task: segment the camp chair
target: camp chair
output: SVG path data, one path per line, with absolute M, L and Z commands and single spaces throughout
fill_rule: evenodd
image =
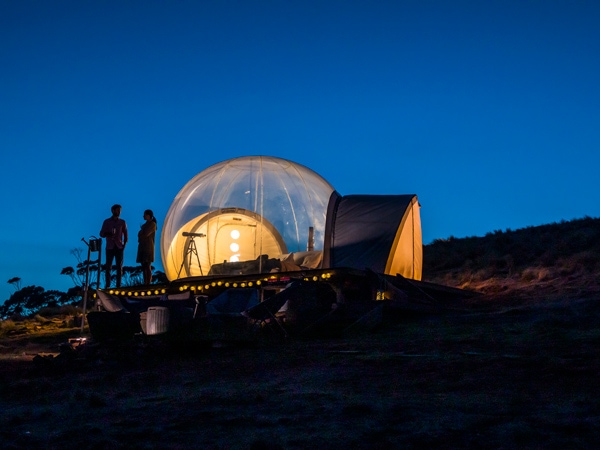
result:
M 290 337 L 277 316 L 277 313 L 283 309 L 289 298 L 289 296 L 285 289 L 280 292 L 265 300 L 245 310 L 242 314 L 253 322 L 258 328 L 276 331 L 285 338 Z M 294 282 L 290 285 L 293 286 Z
M 118 296 L 112 295 L 100 290 L 96 291 L 99 301 L 100 305 L 105 311 L 110 312 L 129 312 L 124 306 Z

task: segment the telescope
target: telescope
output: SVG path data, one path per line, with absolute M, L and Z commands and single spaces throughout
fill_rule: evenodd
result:
M 202 233 L 186 232 L 182 232 L 182 236 L 187 237 L 205 237 L 206 235 Z

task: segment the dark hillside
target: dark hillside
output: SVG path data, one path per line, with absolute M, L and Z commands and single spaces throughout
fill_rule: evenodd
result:
M 494 296 L 520 298 L 533 298 L 542 296 L 550 298 L 565 294 L 583 296 L 600 291 L 600 218 L 586 218 L 514 230 L 497 230 L 480 237 L 439 239 L 424 247 L 423 280 L 450 286 L 473 290 Z

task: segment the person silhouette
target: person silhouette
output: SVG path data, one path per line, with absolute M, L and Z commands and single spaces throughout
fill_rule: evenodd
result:
M 104 220 L 100 233 L 100 236 L 106 239 L 106 257 L 105 288 L 108 289 L 111 285 L 111 280 L 112 264 L 114 259 L 116 266 L 116 287 L 120 289 L 122 281 L 123 267 L 124 250 L 128 240 L 128 232 L 126 222 L 120 216 L 122 209 L 121 205 L 116 204 L 111 207 L 112 216 Z
M 142 267 L 143 279 L 144 286 L 151 284 L 152 278 L 152 262 L 154 261 L 155 247 L 155 235 L 157 228 L 157 223 L 152 210 L 148 209 L 144 211 L 143 216 L 145 223 L 141 225 L 141 228 L 138 233 L 138 248 L 136 262 L 140 263 Z

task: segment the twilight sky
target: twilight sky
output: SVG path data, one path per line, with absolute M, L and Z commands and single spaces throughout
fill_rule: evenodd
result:
M 600 155 L 600 1 L 466 1 L 240 0 L 118 1 L 4 0 L 0 5 L 0 145 L 1 155 L 0 198 L 3 210 L 0 226 L 0 303 L 14 291 L 7 279 L 20 276 L 22 285 L 67 290 L 72 280 L 59 273 L 63 267 L 77 265 L 70 249 L 86 248 L 81 239 L 96 236 L 113 203 L 120 203 L 131 234 L 124 264 L 135 265 L 136 239 L 144 208 L 153 209 L 160 226 L 176 194 L 193 176 L 217 162 L 244 155 L 273 155 L 306 165 L 328 180 L 340 194 L 416 194 L 420 200 L 424 243 L 447 237 L 483 236 L 489 231 L 512 229 L 600 215 L 597 184 Z M 157 244 L 157 267 L 162 270 Z

